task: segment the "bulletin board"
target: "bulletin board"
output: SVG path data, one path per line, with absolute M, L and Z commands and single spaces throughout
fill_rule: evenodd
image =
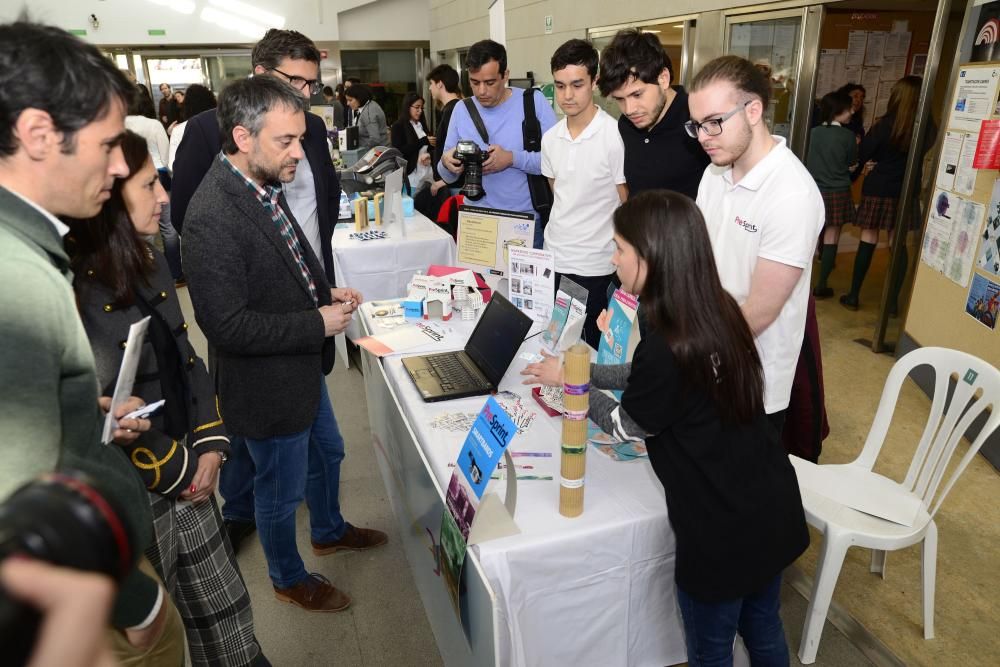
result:
M 847 83 L 854 82 L 862 84 L 866 90 L 864 126 L 869 129 L 874 120 L 884 114 L 891 86 L 905 75 L 912 74 L 922 76 L 930 41 L 935 15 L 934 11 L 878 11 L 834 10 L 827 10 L 820 36 L 820 51 L 815 95 L 817 99 Z
M 905 328 L 907 335 L 922 346 L 940 346 L 966 351 L 1000 367 L 1000 334 L 997 330 L 997 320 L 1000 316 L 1000 112 L 1000 61 L 968 63 L 960 66 L 950 98 L 933 184 L 933 191 L 925 217 L 925 231 Z

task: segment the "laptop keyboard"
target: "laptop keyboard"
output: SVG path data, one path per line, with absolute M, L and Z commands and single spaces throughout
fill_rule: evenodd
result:
M 427 357 L 427 362 L 437 376 L 443 390 L 450 391 L 473 389 L 489 389 L 491 385 L 477 374 L 471 371 L 465 366 L 457 355 L 439 355 Z

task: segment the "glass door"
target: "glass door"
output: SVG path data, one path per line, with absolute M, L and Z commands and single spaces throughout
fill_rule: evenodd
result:
M 802 38 L 803 10 L 728 17 L 726 23 L 725 53 L 746 58 L 767 75 L 771 83 L 771 100 L 765 112 L 765 117 L 771 129 L 772 134 L 784 137 L 791 144 L 793 133 L 793 111 L 795 107 L 796 87 L 799 82 L 800 56 Z

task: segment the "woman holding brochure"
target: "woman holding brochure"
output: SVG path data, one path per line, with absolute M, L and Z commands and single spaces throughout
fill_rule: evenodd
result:
M 161 211 L 167 199 L 143 138 L 127 131 L 121 145 L 129 176 L 116 182 L 100 213 L 91 220 L 66 220 L 71 230 L 66 237 L 78 306 L 94 354 L 99 380 L 106 396 L 111 394 L 121 365 L 130 325 L 146 317 L 150 318 L 132 392 L 150 404 L 163 400 L 163 408 L 151 418 L 153 430 L 142 446 L 126 451 L 147 486 L 153 515 L 154 539 L 146 554 L 165 584 L 183 618 L 191 660 L 194 665 L 229 665 L 268 664 L 256 640 L 249 597 L 224 530 L 214 494 L 218 472 L 230 448 L 217 408 L 212 385 L 205 367 L 190 344 L 173 281 L 163 255 L 147 241 L 158 232 Z
M 614 264 L 624 290 L 640 296 L 648 327 L 630 365 L 591 365 L 592 388 L 624 390 L 620 403 L 604 392 L 590 391 L 589 418 L 620 440 L 645 440 L 652 467 L 663 485 L 677 546 L 675 576 L 690 665 L 731 663 L 734 637 L 739 630 L 754 664 L 788 664 L 788 651 L 778 611 L 781 571 L 804 551 L 809 540 L 795 473 L 763 408 L 763 372 L 750 330 L 737 303 L 721 287 L 703 217 L 692 200 L 674 192 L 658 190 L 641 193 L 622 204 L 614 213 Z M 557 356 L 526 367 L 527 383 L 562 385 L 562 370 Z

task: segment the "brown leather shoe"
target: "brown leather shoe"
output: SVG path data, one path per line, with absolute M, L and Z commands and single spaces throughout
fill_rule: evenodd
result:
M 327 578 L 317 573 L 310 573 L 305 580 L 292 587 L 284 589 L 274 588 L 276 598 L 281 601 L 291 603 L 309 611 L 320 612 L 338 612 L 347 609 L 351 602 L 350 597 L 345 593 L 335 588 Z
M 376 530 L 356 527 L 348 523 L 344 535 L 337 541 L 326 543 L 320 543 L 312 542 L 313 551 L 315 555 L 327 555 L 341 551 L 354 550 L 352 551 L 365 550 L 381 546 L 387 543 L 388 539 L 387 535 L 383 532 Z

